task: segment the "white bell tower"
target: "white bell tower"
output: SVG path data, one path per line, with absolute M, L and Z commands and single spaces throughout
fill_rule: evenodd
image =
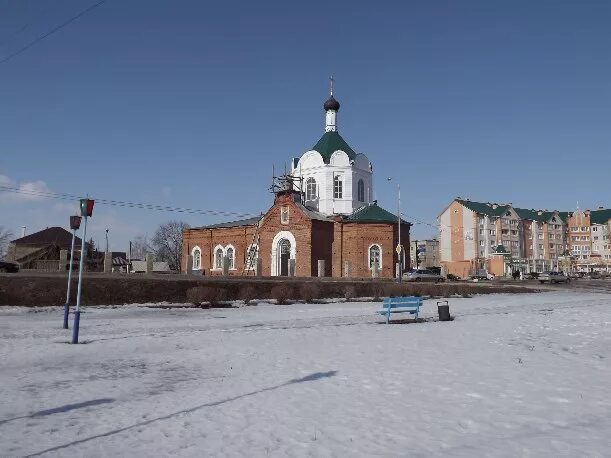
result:
M 325 132 L 337 132 L 337 117 L 340 104 L 335 100 L 333 95 L 334 85 L 334 79 L 332 75 L 330 78 L 330 97 L 327 101 L 324 106 L 326 113 L 326 119 Z
M 304 202 L 306 206 L 325 215 L 347 215 L 353 213 L 357 209 L 372 202 L 373 188 L 373 168 L 367 156 L 353 150 L 338 132 L 337 118 L 340 104 L 334 97 L 334 78 L 330 76 L 330 95 L 323 105 L 325 116 L 325 132 L 315 145 L 298 159 L 294 159 L 292 163 L 292 174 L 301 177 L 303 181 Z

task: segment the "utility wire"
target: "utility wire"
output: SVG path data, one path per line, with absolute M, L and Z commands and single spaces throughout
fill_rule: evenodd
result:
M 140 203 L 125 201 L 121 201 L 99 198 L 94 198 L 95 202 L 101 204 L 119 207 L 136 208 L 149 210 L 173 212 L 192 214 L 223 216 L 242 218 L 254 217 L 261 215 L 212 210 L 196 209 L 170 206 L 155 204 Z M 0 192 L 8 192 L 38 197 L 72 201 L 81 199 L 86 197 L 63 193 L 56 193 L 44 191 L 30 190 L 0 185 Z
M 112 200 L 100 198 L 94 198 L 97 204 L 101 204 L 120 207 L 135 208 L 149 210 L 175 212 L 191 214 L 195 214 L 247 218 L 261 216 L 260 214 L 244 213 L 198 209 L 168 206 L 163 205 Z M 58 193 L 36 190 L 32 190 L 0 185 L 0 192 L 9 192 L 13 193 L 46 198 L 72 201 L 82 199 L 87 197 L 64 193 Z M 401 212 L 402 216 L 410 219 L 416 224 L 429 226 L 441 230 L 441 226 L 449 228 L 463 228 L 463 226 L 452 226 L 440 224 L 435 224 L 414 218 L 405 213 Z
M 0 41 L 0 46 L 5 46 L 13 40 L 17 36 L 32 26 L 35 22 L 35 20 L 31 20 L 31 21 L 26 23 L 22 26 L 16 31 L 4 37 L 2 41 Z M 51 5 L 47 5 L 48 7 L 37 13 L 37 17 L 44 16 L 51 9 Z
M 46 38 L 60 30 L 68 25 L 74 21 L 85 15 L 94 9 L 102 5 L 107 0 L 101 0 L 96 3 L 83 10 L 76 15 L 42 35 L 36 38 L 32 41 L 13 53 L 4 58 L 0 60 L 0 64 L 3 64 L 34 46 Z

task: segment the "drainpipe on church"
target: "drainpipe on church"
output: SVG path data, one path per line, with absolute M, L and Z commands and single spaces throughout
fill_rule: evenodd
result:
M 342 277 L 343 275 L 343 268 L 344 270 L 343 263 L 343 226 L 344 226 L 343 222 L 340 222 L 340 263 L 339 276 Z

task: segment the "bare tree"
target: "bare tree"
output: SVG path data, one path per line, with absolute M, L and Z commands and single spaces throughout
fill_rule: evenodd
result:
M 142 235 L 138 235 L 132 243 L 131 248 L 132 246 L 131 254 L 132 258 L 144 260 L 147 254 L 154 254 L 154 250 L 148 238 L 147 234 Z
M 190 228 L 187 223 L 179 221 L 170 221 L 160 225 L 154 234 L 151 243 L 156 259 L 160 261 L 166 261 L 172 270 L 181 271 L 182 243 L 183 230 Z
M 13 237 L 13 232 L 7 229 L 6 229 L 2 226 L 0 226 L 0 260 L 3 260 L 6 255 L 7 248 L 10 241 Z

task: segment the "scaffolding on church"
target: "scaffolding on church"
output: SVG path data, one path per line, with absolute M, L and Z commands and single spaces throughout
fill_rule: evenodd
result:
M 275 194 L 286 192 L 292 192 L 299 195 L 300 203 L 304 205 L 303 177 L 293 175 L 286 173 L 279 176 L 275 175 L 274 169 L 272 169 L 272 184 L 269 191 Z M 247 250 L 245 263 L 242 275 L 256 274 L 256 265 L 259 254 L 259 245 L 260 235 L 259 231 L 264 218 L 263 214 L 256 225 L 251 242 Z
M 278 176 L 272 175 L 272 184 L 270 190 L 273 194 L 277 194 L 283 192 L 289 192 L 291 191 L 300 194 L 300 203 L 304 203 L 303 177 L 293 175 L 286 173 L 282 175 Z

